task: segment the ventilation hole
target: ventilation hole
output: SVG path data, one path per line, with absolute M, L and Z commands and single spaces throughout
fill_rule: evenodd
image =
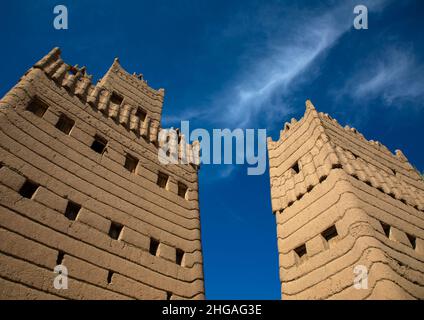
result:
M 287 205 L 289 207 L 291 207 L 293 205 L 294 201 L 289 201 Z
M 401 202 L 405 204 L 407 204 L 406 200 L 404 199 L 400 199 Z
M 115 240 L 116 240 L 119 238 L 123 228 L 124 227 L 120 224 L 115 222 L 111 222 L 110 228 L 108 233 L 111 238 Z
M 366 182 L 364 183 L 370 186 L 372 186 L 371 182 L 367 180 L 363 182 Z
M 306 250 L 306 245 L 304 244 L 300 246 L 294 249 L 294 250 L 298 256 L 300 258 L 301 258 L 306 255 L 307 251 Z
M 390 194 L 389 192 L 389 196 L 395 199 L 396 199 L 395 194 L 391 192 Z
M 420 210 L 419 209 L 418 205 L 414 205 L 414 207 L 416 210 Z
M 384 193 L 384 191 L 382 187 L 377 187 L 377 191 L 378 190 L 383 193 Z
M 327 175 L 324 175 L 320 177 L 319 180 L 320 183 L 324 182 L 327 178 Z
M 297 200 L 303 199 L 301 198 L 305 195 L 304 194 L 300 194 L 297 196 Z
M 177 264 L 181 266 L 182 266 L 184 256 L 185 252 L 184 251 L 180 249 L 176 249 L 176 264 Z
M 157 185 L 162 188 L 166 188 L 168 182 L 169 176 L 167 174 L 160 172 L 159 172 L 157 181 Z
M 380 223 L 387 238 L 388 237 L 389 239 L 390 235 L 390 232 L 391 226 L 385 223 L 380 221 Z
M 290 168 L 294 170 L 296 174 L 300 172 L 300 170 L 298 162 L 297 162 Z
M 103 138 L 98 135 L 95 135 L 94 140 L 91 146 L 91 149 L 100 154 L 103 154 L 105 150 L 107 144 L 107 140 Z
M 357 175 L 358 174 L 352 174 L 352 177 L 358 180 L 359 180 L 359 179 Z
M 109 270 L 108 273 L 107 278 L 107 282 L 109 285 L 112 281 L 112 280 L 114 273 L 113 271 Z
M 320 234 L 323 236 L 323 237 L 327 242 L 334 238 L 338 236 L 338 233 L 336 228 L 334 224 L 333 226 L 332 226 L 328 228 Z
M 132 173 L 135 173 L 138 165 L 139 161 L 138 159 L 129 154 L 127 154 L 124 166 L 126 169 Z
M 307 188 L 307 192 L 313 191 L 311 190 L 315 187 L 313 185 L 309 185 Z
M 341 164 L 333 164 L 332 167 L 332 169 L 342 169 L 343 168 Z
M 57 259 L 56 261 L 56 265 L 61 265 L 63 261 L 65 253 L 62 251 L 58 251 Z
M 35 115 L 39 117 L 43 117 L 48 108 L 48 106 L 37 98 L 34 98 L 29 104 L 26 109 L 27 110 L 31 112 Z
M 397 264 L 402 267 L 405 267 L 406 266 L 403 262 L 397 261 Z
M 70 201 L 69 200 L 65 211 L 65 217 L 69 219 L 70 220 L 76 220 L 76 219 L 81 208 L 82 207 L 78 204 L 74 202 Z
M 151 238 L 150 241 L 150 245 L 149 250 L 150 254 L 156 256 L 158 252 L 159 245 L 159 241 L 153 238 Z
M 144 122 L 145 118 L 146 118 L 147 114 L 143 109 L 139 107 L 136 112 L 135 116 L 139 118 L 141 122 Z
M 166 294 L 166 300 L 171 300 L 172 297 L 172 293 L 167 291 Z
M 414 237 L 414 236 L 407 233 L 408 234 L 406 234 L 408 238 L 410 243 L 411 243 L 413 249 L 417 248 L 416 247 L 416 237 Z
M 353 155 L 354 159 L 356 159 L 360 157 L 356 154 L 352 152 L 350 153 Z
M 65 115 L 63 113 L 59 118 L 58 122 L 57 122 L 55 127 L 64 133 L 68 135 L 72 129 L 75 123 L 76 122 Z
M 393 175 L 396 175 L 396 171 L 394 169 L 390 169 Z
M 34 194 L 38 188 L 39 186 L 39 185 L 29 180 L 26 180 L 22 187 L 21 187 L 19 192 L 21 196 L 25 197 L 26 198 L 31 199 Z
M 114 92 L 113 92 L 110 99 L 110 102 L 115 105 L 119 106 L 121 105 L 123 100 L 122 96 L 121 96 L 118 94 Z
M 178 182 L 178 195 L 183 198 L 185 199 L 186 197 L 187 192 L 188 188 L 186 185 L 180 182 Z

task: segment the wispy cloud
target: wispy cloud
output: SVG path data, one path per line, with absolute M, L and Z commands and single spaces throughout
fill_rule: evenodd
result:
M 265 120 L 268 124 L 282 118 L 293 111 L 290 102 L 290 94 L 298 84 L 310 81 L 317 75 L 317 68 L 313 73 L 310 67 L 321 57 L 325 56 L 325 52 L 335 44 L 340 37 L 352 27 L 353 15 L 353 8 L 357 3 L 353 1 L 343 1 L 342 4 L 330 9 L 326 6 L 309 10 L 302 10 L 293 7 L 277 8 L 285 14 L 279 15 L 275 13 L 269 14 L 274 8 L 264 10 L 252 24 L 258 23 L 262 27 L 271 29 L 263 31 L 266 35 L 266 41 L 260 44 L 263 48 L 260 55 L 254 49 L 252 56 L 245 59 L 242 69 L 234 76 L 233 85 L 229 85 L 227 89 L 219 93 L 210 101 L 216 101 L 211 105 L 207 106 L 206 111 L 198 114 L 200 118 L 230 127 L 244 127 L 258 124 L 259 119 Z M 382 0 L 363 1 L 368 7 L 370 11 L 382 9 L 388 1 Z
M 418 63 L 413 53 L 410 49 L 402 49 L 391 47 L 393 48 L 385 48 L 378 57 L 370 58 L 347 82 L 337 93 L 341 96 L 348 96 L 359 102 L 377 98 L 382 99 L 386 105 L 390 105 L 407 101 L 419 101 L 419 98 L 424 98 L 424 66 Z

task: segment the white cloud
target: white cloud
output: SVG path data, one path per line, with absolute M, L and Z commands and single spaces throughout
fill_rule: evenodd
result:
M 395 103 L 416 100 L 424 97 L 424 67 L 418 64 L 410 49 L 386 48 L 379 57 L 373 58 L 363 65 L 362 69 L 358 70 L 338 93 L 343 96 L 349 96 L 355 100 L 362 101 L 371 99 L 380 98 L 388 105 Z

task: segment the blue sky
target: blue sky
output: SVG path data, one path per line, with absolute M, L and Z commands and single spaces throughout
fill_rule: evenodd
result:
M 424 170 L 423 134 L 424 116 L 424 2 L 379 0 L 369 1 L 226 1 L 184 1 L 86 1 L 25 1 L 18 0 L 3 2 L 0 23 L 1 56 L 0 71 L 0 96 L 6 93 L 30 66 L 55 46 L 61 47 L 63 59 L 71 64 L 85 65 L 96 80 L 104 74 L 117 56 L 128 71 L 142 73 L 152 87 L 166 89 L 163 117 L 163 126 L 179 126 L 179 120 L 190 120 L 190 128 L 266 128 L 269 135 L 276 139 L 285 121 L 303 116 L 305 100 L 309 98 L 320 111 L 328 112 L 341 123 L 355 127 L 369 139 L 380 141 L 393 151 L 399 148 L 420 171 Z M 262 176 L 247 176 L 245 166 L 209 165 L 200 169 L 200 199 L 206 287 L 207 297 L 211 299 L 279 299 L 278 262 L 274 217 L 271 212 L 268 171 Z M 356 4 L 366 4 L 369 10 L 369 30 L 354 30 L 352 23 L 354 18 L 353 9 Z M 58 31 L 53 28 L 53 7 L 59 4 L 67 5 L 69 12 L 69 29 Z

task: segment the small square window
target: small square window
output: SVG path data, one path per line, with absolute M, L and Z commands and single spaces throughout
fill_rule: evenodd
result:
M 69 200 L 65 211 L 65 217 L 69 219 L 70 220 L 76 220 L 76 219 L 81 208 L 82 207 L 78 204 L 74 202 L 70 201 Z
M 105 150 L 107 144 L 107 140 L 103 138 L 98 135 L 95 135 L 94 140 L 91 146 L 91 149 L 100 154 L 103 154 Z
M 390 232 L 391 226 L 383 222 L 380 222 L 381 225 L 386 236 L 387 237 L 389 238 L 390 236 Z
M 326 241 L 328 242 L 332 239 L 338 236 L 338 233 L 336 228 L 334 225 L 328 228 L 324 231 L 321 234 Z
M 180 182 L 178 182 L 178 195 L 183 198 L 185 199 L 186 197 L 187 192 L 188 188 L 186 185 Z
M 110 99 L 110 102 L 113 104 L 120 106 L 123 100 L 123 98 L 118 94 L 114 92 L 113 92 Z
M 25 197 L 26 198 L 31 199 L 34 194 L 38 188 L 39 186 L 39 185 L 29 180 L 26 180 L 22 187 L 21 187 L 19 192 L 21 196 Z
M 297 162 L 290 168 L 294 170 L 296 174 L 300 172 L 300 170 L 298 162 Z
M 301 258 L 307 254 L 306 245 L 304 244 L 300 246 L 294 249 L 294 250 L 298 256 L 300 258 Z
M 48 106 L 37 98 L 34 98 L 29 104 L 26 109 L 34 114 L 39 117 L 43 117 L 48 108 Z
M 160 242 L 157 240 L 153 238 L 151 238 L 150 241 L 150 245 L 149 250 L 150 254 L 155 256 L 157 255 Z
M 76 122 L 63 114 L 62 113 L 56 125 L 56 128 L 60 130 L 66 134 L 69 134 L 73 127 L 75 123 Z
M 160 172 L 159 172 L 158 176 L 157 185 L 162 188 L 166 188 L 168 182 L 169 176 L 167 174 Z
M 135 116 L 139 118 L 140 120 L 140 122 L 144 122 L 145 118 L 146 118 L 147 114 L 143 109 L 139 107 L 136 112 Z
M 111 225 L 109 231 L 109 235 L 111 238 L 116 240 L 119 239 L 120 235 L 122 231 L 123 227 L 122 225 L 114 222 L 111 222 Z
M 127 170 L 133 173 L 135 172 L 139 161 L 138 159 L 134 157 L 129 154 L 127 154 L 124 166 Z
M 410 242 L 413 249 L 417 248 L 416 247 L 416 237 L 407 233 L 408 234 L 406 234 Z
M 177 248 L 176 251 L 176 264 L 180 265 L 181 267 L 183 263 L 183 260 L 185 253 L 183 250 Z

